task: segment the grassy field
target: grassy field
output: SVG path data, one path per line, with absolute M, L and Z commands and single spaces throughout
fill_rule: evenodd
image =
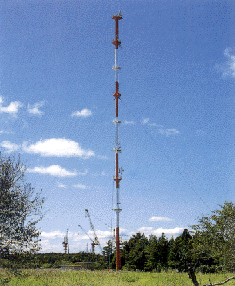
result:
M 5 270 L 1 269 L 0 272 L 0 285 L 13 286 L 55 286 L 59 285 L 64 286 L 81 286 L 90 285 L 88 286 L 97 285 L 104 286 L 125 285 L 168 286 L 192 286 L 193 284 L 186 273 L 165 272 L 161 273 L 128 272 L 126 271 L 115 272 L 101 271 L 78 271 L 68 270 L 64 271 L 58 269 L 24 270 L 15 275 Z M 197 278 L 200 285 L 224 281 L 227 278 L 233 276 L 232 274 L 197 274 Z M 232 280 L 225 284 L 227 286 L 235 285 L 235 280 Z

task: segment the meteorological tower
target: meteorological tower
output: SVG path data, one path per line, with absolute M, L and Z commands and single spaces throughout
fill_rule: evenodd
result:
M 113 45 L 114 43 L 115 49 L 115 67 L 114 65 L 113 69 L 115 72 L 115 92 L 113 93 L 114 97 L 115 105 L 115 118 L 113 122 L 115 125 L 116 132 L 115 135 L 115 147 L 113 150 L 115 153 L 115 170 L 114 179 L 116 186 L 116 207 L 114 210 L 116 213 L 116 270 L 119 270 L 121 267 L 120 248 L 119 225 L 119 215 L 121 211 L 119 197 L 120 184 L 122 169 L 119 168 L 119 155 L 121 152 L 121 147 L 119 141 L 119 127 L 121 123 L 119 119 L 118 108 L 118 103 L 121 95 L 119 92 L 119 83 L 118 74 L 120 69 L 121 69 L 118 65 L 118 49 L 121 43 L 119 39 L 119 22 L 122 18 L 121 14 L 121 10 L 117 15 L 113 15 L 111 18 L 115 20 L 115 38 L 112 42 Z

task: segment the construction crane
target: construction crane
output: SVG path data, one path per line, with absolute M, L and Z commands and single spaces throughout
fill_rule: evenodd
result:
M 102 254 L 102 248 L 98 239 L 98 237 L 95 231 L 95 229 L 90 217 L 90 215 L 87 208 L 86 210 L 85 208 L 85 217 L 88 217 L 89 218 L 90 226 L 92 230 L 94 233 L 95 238 L 94 239 L 94 245 L 98 245 L 100 248 Z
M 67 231 L 65 238 L 64 236 L 64 241 L 62 243 L 64 248 L 65 254 L 69 254 L 69 250 L 68 239 L 68 228 Z
M 88 234 L 82 227 L 81 225 L 78 225 L 87 236 L 88 236 L 91 241 L 92 253 L 94 253 L 94 249 L 95 245 L 96 245 L 98 244 L 94 242 L 96 241 L 92 240 L 92 239 Z

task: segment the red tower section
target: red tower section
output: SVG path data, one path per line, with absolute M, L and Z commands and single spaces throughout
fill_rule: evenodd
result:
M 118 48 L 121 44 L 121 41 L 119 39 L 119 20 L 121 20 L 122 19 L 121 12 L 118 13 L 120 14 L 114 15 L 112 17 L 115 21 L 115 39 L 111 42 L 114 44 L 115 48 L 115 65 L 113 68 L 115 71 L 115 91 L 113 94 L 115 98 L 115 118 L 114 122 L 116 126 L 115 147 L 116 148 L 112 151 L 115 151 L 115 169 L 114 180 L 116 184 L 116 195 L 117 199 L 116 203 L 116 207 L 114 210 L 116 213 L 116 270 L 120 270 L 121 266 L 120 248 L 119 227 L 119 214 L 121 211 L 119 199 L 119 188 L 120 180 L 123 178 L 118 174 L 120 173 L 119 164 L 119 153 L 121 153 L 121 148 L 119 142 L 119 126 L 121 122 L 118 118 L 118 111 L 119 113 L 118 106 L 118 101 L 121 95 L 119 92 L 119 88 L 118 73 L 121 68 L 118 65 Z

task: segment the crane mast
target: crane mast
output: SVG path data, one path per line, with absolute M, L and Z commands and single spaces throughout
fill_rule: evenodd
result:
M 69 250 L 68 239 L 68 228 L 67 231 L 65 238 L 64 236 L 64 241 L 62 243 L 64 248 L 65 254 L 69 254 Z

